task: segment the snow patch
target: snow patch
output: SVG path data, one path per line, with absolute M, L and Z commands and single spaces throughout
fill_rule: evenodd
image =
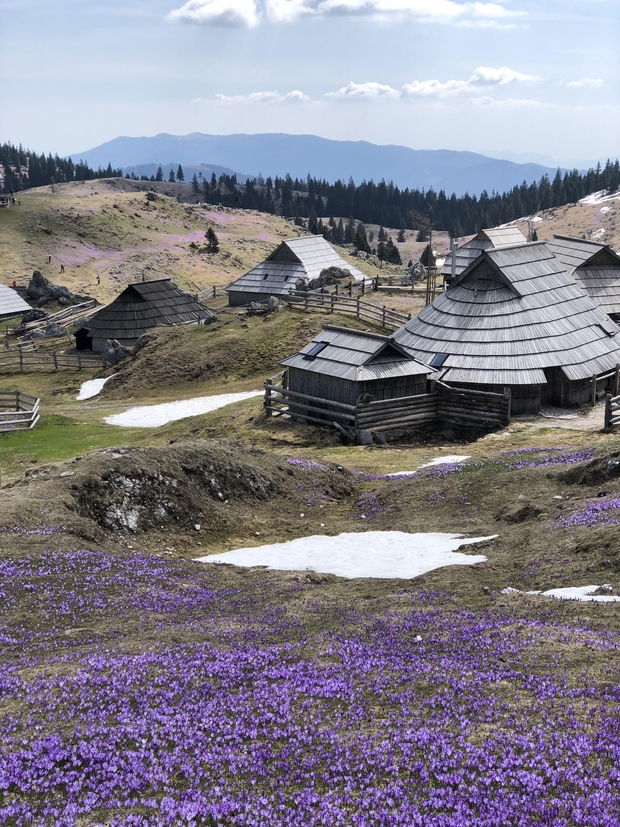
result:
M 544 592 L 538 591 L 531 591 L 523 592 L 512 587 L 508 587 L 502 590 L 500 594 L 517 594 L 540 595 L 567 600 L 576 600 L 586 602 L 616 602 L 620 601 L 620 596 L 612 595 L 597 595 L 593 593 L 602 588 L 611 590 L 611 586 L 607 585 L 600 586 L 593 585 L 578 587 L 566 587 L 548 590 Z
M 419 466 L 419 469 L 446 464 L 451 464 L 464 461 L 470 458 L 470 455 L 447 455 L 443 457 L 435 458 L 429 462 Z M 399 472 L 393 472 L 385 475 L 385 477 L 392 478 L 408 477 L 416 475 L 418 471 L 403 471 Z
M 102 378 L 85 381 L 80 387 L 79 393 L 75 400 L 82 401 L 93 397 L 99 394 L 104 385 L 110 377 Z
M 600 208 L 600 213 L 606 213 L 611 212 L 611 207 L 605 206 L 604 206 Z
M 236 402 L 262 395 L 264 391 L 249 391 L 251 392 L 233 393 L 194 398 L 155 405 L 131 407 L 122 413 L 105 417 L 105 423 L 127 427 L 159 427 L 173 421 L 206 413 Z
M 580 200 L 579 203 L 589 205 L 594 205 L 613 200 L 620 200 L 620 190 L 612 194 L 608 194 L 608 190 L 602 190 L 591 194 Z
M 219 554 L 196 558 L 197 562 L 217 564 L 225 563 L 244 567 L 265 566 L 272 570 L 295 571 L 307 570 L 350 578 L 413 578 L 438 568 L 451 565 L 471 565 L 487 561 L 485 555 L 469 555 L 454 552 L 460 547 L 493 539 L 499 535 L 465 539 L 462 534 L 428 533 L 411 534 L 397 531 L 372 531 L 363 533 L 345 533 L 334 536 L 315 535 L 286 542 L 252 548 L 242 548 Z

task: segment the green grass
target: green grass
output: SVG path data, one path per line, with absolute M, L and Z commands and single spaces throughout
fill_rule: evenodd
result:
M 0 433 L 0 469 L 5 480 L 20 475 L 34 462 L 57 462 L 70 459 L 93 450 L 131 442 L 140 430 L 81 421 L 65 416 L 53 414 L 43 414 L 35 427 L 29 430 Z

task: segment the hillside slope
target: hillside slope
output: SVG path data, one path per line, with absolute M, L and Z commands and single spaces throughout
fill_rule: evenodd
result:
M 298 228 L 285 219 L 255 212 L 182 204 L 177 201 L 180 185 L 130 181 L 125 179 L 104 179 L 90 182 L 63 184 L 23 191 L 16 206 L 0 211 L 0 280 L 7 285 L 14 279 L 25 285 L 36 267 L 51 279 L 62 282 L 76 292 L 92 295 L 102 301 L 109 300 L 130 282 L 170 275 L 182 287 L 194 292 L 215 284 L 226 284 L 264 259 L 280 241 L 298 235 Z M 211 255 L 196 249 L 205 245 L 204 234 L 209 225 L 214 228 L 220 242 L 220 252 Z M 158 200 L 148 201 L 145 194 L 153 185 L 158 192 Z M 66 271 L 60 280 L 60 264 Z

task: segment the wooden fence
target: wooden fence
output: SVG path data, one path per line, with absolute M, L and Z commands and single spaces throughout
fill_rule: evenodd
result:
M 23 331 L 20 335 L 40 329 L 44 329 L 48 324 L 53 323 L 59 324 L 65 327 L 83 321 L 102 307 L 94 299 L 86 302 L 68 307 L 62 310 L 38 320 L 19 325 L 19 329 Z M 5 331 L 7 338 L 11 335 L 15 335 L 16 327 L 7 327 Z
M 365 319 L 379 324 L 383 327 L 399 328 L 412 317 L 390 309 L 385 306 L 381 307 L 371 303 L 362 301 L 360 297 L 354 298 L 329 292 L 307 291 L 300 291 L 292 290 L 286 300 L 289 305 L 301 305 L 307 310 L 311 308 L 327 309 L 330 313 L 341 312 L 353 314 L 359 319 Z
M 494 393 L 475 390 L 455 388 L 438 381 L 437 384 L 438 418 L 441 422 L 459 427 L 485 428 L 490 427 L 502 427 L 509 424 L 511 416 L 511 394 L 509 388 L 505 388 L 504 393 Z
M 264 405 L 267 416 L 289 415 L 296 419 L 315 424 L 330 425 L 352 437 L 363 431 L 387 432 L 409 428 L 436 421 L 452 426 L 476 428 L 501 427 L 510 422 L 510 390 L 506 389 L 503 394 L 453 388 L 439 382 L 433 382 L 431 392 L 413 396 L 367 402 L 353 405 L 327 400 L 290 390 L 284 386 L 285 371 L 265 381 L 265 398 Z
M 610 394 L 606 394 L 605 415 L 605 429 L 620 425 L 620 395 L 613 396 Z
M 84 353 L 79 351 L 73 355 L 60 352 L 25 351 L 21 349 L 0 352 L 0 374 L 15 372 L 56 370 L 63 369 L 75 370 L 105 368 L 107 364 L 104 354 L 90 352 Z
M 226 289 L 228 285 L 219 284 L 221 285 L 214 285 L 206 288 L 200 291 L 196 294 L 196 300 L 200 302 L 210 298 L 215 298 L 218 296 L 227 296 Z
M 29 429 L 35 425 L 39 418 L 39 398 L 18 391 L 12 392 L 0 392 L 0 431 L 7 431 Z

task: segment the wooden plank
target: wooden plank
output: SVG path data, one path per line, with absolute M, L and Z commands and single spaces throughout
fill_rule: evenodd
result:
M 293 404 L 296 408 L 292 411 L 289 404 L 288 412 L 290 416 L 294 417 L 298 415 L 297 408 L 323 414 L 327 417 L 334 419 L 340 419 L 350 423 L 354 422 L 354 418 L 353 415 L 331 410 L 325 408 L 307 404 L 296 400 Z
M 269 389 L 285 397 L 290 397 L 294 399 L 300 399 L 336 407 L 351 412 L 355 412 L 355 406 L 339 402 L 316 397 L 282 388 L 270 385 Z

